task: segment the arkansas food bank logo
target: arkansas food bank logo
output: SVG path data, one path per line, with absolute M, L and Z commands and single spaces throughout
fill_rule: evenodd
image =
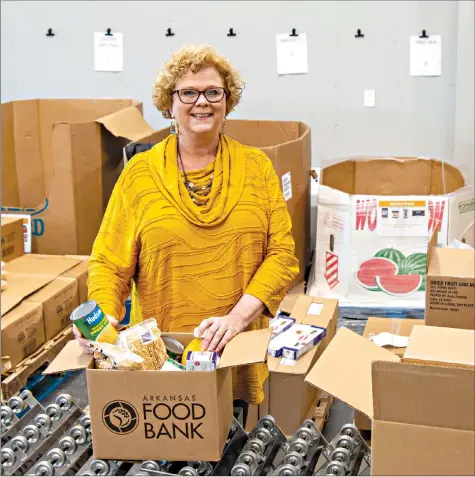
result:
M 139 420 L 137 411 L 133 405 L 125 401 L 112 401 L 106 405 L 103 411 L 103 423 L 111 432 L 124 435 L 133 432 L 137 427 Z
M 104 426 L 110 431 L 116 434 L 125 435 L 134 431 L 141 421 L 145 439 L 177 439 L 178 437 L 188 439 L 204 439 L 202 426 L 206 413 L 205 406 L 196 402 L 196 396 L 144 396 L 140 417 L 135 407 L 130 403 L 123 400 L 111 401 L 104 407 L 102 415 Z

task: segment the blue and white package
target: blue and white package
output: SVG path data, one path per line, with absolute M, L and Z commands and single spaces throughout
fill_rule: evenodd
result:
M 291 359 L 296 360 L 322 340 L 326 335 L 326 328 L 310 325 L 299 324 L 293 326 L 286 332 L 281 335 L 281 336 L 286 338 L 286 343 L 282 350 L 282 356 Z
M 269 324 L 272 330 L 271 340 L 273 339 L 282 333 L 288 330 L 291 326 L 295 324 L 295 319 L 283 313 L 279 313 L 277 316 L 270 320 Z

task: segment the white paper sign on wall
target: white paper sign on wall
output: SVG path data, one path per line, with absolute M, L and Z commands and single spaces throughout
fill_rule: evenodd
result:
M 110 72 L 119 72 L 123 71 L 123 34 L 115 32 L 110 36 L 100 32 L 94 32 L 94 57 L 95 71 Z
M 427 38 L 421 38 L 418 36 L 410 36 L 410 76 L 441 76 L 441 35 L 432 35 Z
M 307 50 L 307 42 L 306 33 L 300 33 L 295 36 L 291 36 L 288 34 L 277 34 L 276 37 L 277 59 L 277 75 L 296 74 L 308 73 Z

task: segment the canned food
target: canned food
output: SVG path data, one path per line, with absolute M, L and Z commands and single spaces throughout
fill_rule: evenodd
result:
M 115 344 L 118 338 L 118 331 L 109 322 L 108 318 L 104 314 L 98 304 L 92 299 L 81 304 L 71 313 L 70 318 L 86 340 L 104 342 Z
M 177 340 L 171 337 L 167 336 L 162 336 L 162 340 L 165 345 L 166 350 L 169 357 L 177 362 L 181 362 L 184 350 L 184 346 Z

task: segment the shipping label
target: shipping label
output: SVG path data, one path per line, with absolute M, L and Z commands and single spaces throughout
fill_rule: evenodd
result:
M 442 280 L 430 279 L 429 300 L 429 309 L 434 311 L 451 312 L 459 312 L 471 310 L 473 314 L 474 302 L 474 291 L 475 285 L 473 281 L 465 281 L 461 279 Z
M 281 181 L 282 179 L 282 189 L 284 197 L 286 201 L 290 200 L 292 197 L 292 188 L 291 177 L 291 173 L 290 171 L 282 175 Z

